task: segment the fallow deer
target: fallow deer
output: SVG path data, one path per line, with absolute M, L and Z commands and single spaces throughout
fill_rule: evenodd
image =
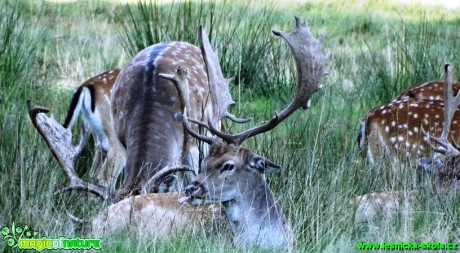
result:
M 273 31 L 275 35 L 282 36 L 290 46 L 293 53 L 296 64 L 298 76 L 297 80 L 298 90 L 292 102 L 283 110 L 266 123 L 234 135 L 223 133 L 213 126 L 212 122 L 207 123 L 192 121 L 209 129 L 211 133 L 223 140 L 223 143 L 218 139 L 198 134 L 186 123 L 187 129 L 194 137 L 211 144 L 210 154 L 203 162 L 203 170 L 186 189 L 187 201 L 193 205 L 199 205 L 207 203 L 223 203 L 235 244 L 242 246 L 251 246 L 255 245 L 268 248 L 280 248 L 292 245 L 293 241 L 292 229 L 289 221 L 285 216 L 265 181 L 264 175 L 280 169 L 280 167 L 267 159 L 253 153 L 247 149 L 240 146 L 246 139 L 271 130 L 288 117 L 299 108 L 308 109 L 311 95 L 320 89 L 319 80 L 325 73 L 324 67 L 328 57 L 322 51 L 322 42 L 315 39 L 306 27 L 306 22 L 296 18 L 296 28 L 288 33 Z M 214 79 L 210 76 L 210 81 L 225 83 L 223 79 L 218 78 Z M 207 64 L 208 67 L 217 64 Z
M 85 126 L 89 128 L 95 139 L 96 149 L 92 167 L 89 171 L 90 178 L 94 180 L 96 184 L 113 188 L 117 179 L 125 163 L 125 151 L 114 130 L 111 117 L 110 97 L 112 88 L 120 72 L 120 69 L 114 69 L 90 78 L 81 85 L 74 94 L 69 107 L 68 114 L 63 125 L 66 128 L 71 129 L 80 114 L 82 116 Z
M 441 116 L 435 118 L 439 129 L 435 134 L 427 129 L 423 128 L 419 128 L 419 134 L 425 142 L 424 147 L 431 148 L 432 152 L 419 160 L 419 164 L 423 169 L 428 170 L 436 176 L 436 180 L 443 186 L 448 186 L 460 178 L 460 149 L 455 143 L 458 138 L 458 113 L 460 102 L 460 96 L 457 88 L 453 87 L 452 80 L 452 69 L 450 65 L 446 63 L 445 68 L 445 80 L 443 84 L 443 95 L 444 101 L 427 101 L 424 103 L 440 103 L 440 108 L 436 109 L 436 115 L 442 114 L 442 122 L 438 121 Z M 418 202 L 420 193 L 416 189 L 408 192 L 400 192 L 372 193 L 356 197 L 354 200 L 357 220 L 373 218 L 376 213 L 393 214 L 403 204 L 410 206 Z M 410 107 L 409 112 L 418 113 L 413 110 L 419 110 L 418 107 Z M 443 159 L 433 153 L 441 154 Z
M 404 92 L 395 100 L 389 103 L 376 107 L 369 112 L 360 123 L 360 128 L 358 138 L 358 144 L 362 150 L 366 150 L 368 159 L 373 163 L 384 160 L 389 161 L 395 165 L 407 159 L 411 160 L 432 155 L 433 150 L 431 149 L 422 132 L 422 129 L 426 131 L 433 136 L 439 136 L 442 131 L 444 123 L 444 103 L 443 99 L 444 85 L 442 82 L 430 82 L 409 89 Z M 453 122 L 449 134 L 449 138 L 455 141 L 460 140 L 460 123 L 460 112 L 453 114 Z M 460 87 L 460 84 L 455 84 L 453 93 L 456 93 Z
M 148 184 L 151 177 L 161 168 L 173 162 L 178 161 L 190 165 L 198 173 L 199 153 L 198 148 L 200 144 L 195 140 L 191 141 L 182 123 L 182 113 L 185 107 L 194 119 L 209 121 L 218 126 L 219 121 L 216 117 L 206 118 L 215 111 L 222 111 L 226 116 L 237 122 L 247 122 L 238 119 L 226 111 L 228 106 L 234 103 L 228 90 L 228 82 L 226 88 L 214 87 L 209 82 L 200 48 L 185 42 L 170 42 L 157 44 L 142 50 L 121 72 L 114 86 L 111 101 L 114 128 L 121 142 L 126 148 L 126 179 L 123 187 L 118 194 L 121 198 L 131 192 L 135 194 L 151 192 L 155 185 Z M 179 68 L 187 71 L 186 81 L 188 86 L 187 99 L 181 98 L 179 93 L 169 76 L 176 75 Z M 220 99 L 218 103 L 211 103 L 216 99 Z
M 158 191 L 158 181 L 152 180 L 161 169 L 177 162 L 190 165 L 197 173 L 199 160 L 199 143 L 195 140 L 189 140 L 188 135 L 182 124 L 182 113 L 185 106 L 193 118 L 200 120 L 208 120 L 207 115 L 215 110 L 223 113 L 224 116 L 236 122 L 248 122 L 237 118 L 226 111 L 228 106 L 234 103 L 228 90 L 228 84 L 225 88 L 217 87 L 210 90 L 205 64 L 199 48 L 185 42 L 171 42 L 157 44 L 147 48 L 138 53 L 128 65 L 120 71 L 112 89 L 110 105 L 112 126 L 119 141 L 126 149 L 125 175 L 126 179 L 122 188 L 118 190 L 100 185 L 92 185 L 88 187 L 93 193 L 105 199 L 119 200 L 131 194 L 147 193 Z M 67 174 L 71 181 L 70 185 L 59 192 L 75 189 L 86 189 L 85 183 L 75 172 L 74 165 L 76 157 L 83 147 L 88 134 L 85 128 L 81 137 L 81 143 L 75 148 L 71 143 L 72 137 L 69 129 L 61 126 L 56 122 L 40 112 L 48 112 L 47 108 L 35 107 L 30 101 L 29 106 L 29 114 L 34 124 Z M 171 75 L 176 75 L 178 67 L 187 69 L 188 96 L 186 105 L 185 100 L 181 99 L 173 81 L 167 78 Z M 179 171 L 190 171 L 190 166 L 175 166 Z M 214 109 L 211 100 L 219 100 Z M 214 116 L 211 120 L 214 125 L 219 125 Z M 85 96 L 79 96 L 84 101 Z
M 419 100 L 412 98 L 402 100 L 398 100 L 375 108 L 367 114 L 360 124 L 358 143 L 362 150 L 366 150 L 368 159 L 373 163 L 384 160 L 389 161 L 395 165 L 407 159 L 413 160 L 431 155 L 433 151 L 427 142 L 422 132 L 422 128 L 433 136 L 438 136 L 441 134 L 444 122 L 444 101 L 438 100 Z M 460 113 L 457 108 L 457 112 L 453 117 L 453 125 L 448 137 L 456 141 L 460 140 L 460 123 Z
M 278 165 L 240 146 L 246 139 L 271 130 L 288 117 L 299 108 L 308 109 L 311 96 L 320 89 L 319 80 L 325 73 L 324 67 L 328 57 L 322 51 L 322 42 L 314 38 L 306 26 L 306 22 L 296 17 L 296 28 L 288 33 L 273 31 L 275 35 L 283 37 L 291 47 L 296 64 L 298 76 L 298 89 L 292 102 L 284 109 L 275 115 L 266 123 L 234 135 L 224 133 L 215 127 L 212 118 L 219 120 L 226 116 L 226 105 L 223 110 L 215 111 L 213 117 L 209 114 L 207 123 L 188 117 L 188 107 L 184 111 L 184 126 L 192 136 L 211 145 L 209 155 L 202 161 L 202 170 L 192 183 L 186 188 L 185 196 L 180 201 L 186 206 L 177 206 L 179 194 L 153 194 L 131 197 L 110 206 L 107 212 L 99 214 L 92 224 L 93 230 L 100 231 L 101 224 L 113 223 L 122 224 L 123 228 L 128 224 L 148 224 L 150 220 L 166 226 L 157 233 L 171 233 L 173 225 L 186 226 L 196 232 L 196 222 L 203 224 L 204 220 L 190 221 L 190 211 L 200 219 L 207 217 L 216 217 L 216 222 L 222 218 L 216 212 L 211 212 L 202 204 L 222 204 L 226 212 L 227 220 L 235 244 L 241 247 L 259 246 L 265 248 L 288 248 L 293 245 L 294 237 L 291 225 L 278 203 L 265 180 L 265 175 L 280 169 Z M 217 54 L 213 52 L 208 40 L 200 28 L 199 37 L 211 87 L 228 87 L 228 80 L 224 79 L 218 62 Z M 181 81 L 186 71 L 179 69 L 176 74 L 163 76 L 175 81 L 176 88 L 188 90 L 187 82 Z M 209 130 L 214 136 L 199 134 L 190 126 L 190 122 L 203 126 Z M 117 223 L 119 218 L 125 219 L 121 223 Z M 155 238 L 160 238 L 164 235 L 156 234 Z M 186 204 L 192 204 L 196 210 Z M 186 91 L 178 93 L 184 95 Z M 216 104 L 221 100 L 215 100 Z

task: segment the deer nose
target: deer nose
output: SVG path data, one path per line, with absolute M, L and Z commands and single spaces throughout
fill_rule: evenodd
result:
M 185 193 L 187 197 L 190 197 L 194 192 L 198 190 L 199 187 L 198 187 L 196 182 L 193 182 L 193 183 L 185 188 Z

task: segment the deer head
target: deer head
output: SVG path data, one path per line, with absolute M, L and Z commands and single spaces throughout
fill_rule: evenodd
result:
M 271 118 L 267 123 L 254 127 L 235 135 L 227 134 L 220 131 L 214 126 L 212 120 L 205 123 L 191 118 L 190 121 L 207 128 L 215 137 L 205 136 L 197 133 L 190 127 L 188 116 L 184 117 L 184 124 L 191 135 L 201 140 L 211 144 L 210 153 L 203 162 L 202 166 L 203 170 L 186 189 L 187 201 L 193 205 L 199 205 L 205 203 L 222 203 L 226 211 L 235 244 L 242 246 L 258 246 L 271 248 L 291 246 L 293 242 L 293 235 L 290 221 L 286 218 L 265 181 L 265 175 L 281 168 L 269 160 L 253 153 L 249 150 L 240 146 L 246 139 L 271 130 L 288 117 L 299 108 L 308 109 L 311 95 L 319 90 L 319 81 L 325 73 L 324 69 L 328 56 L 323 53 L 322 42 L 314 38 L 308 29 L 305 21 L 296 17 L 296 28 L 288 33 L 273 30 L 274 34 L 283 37 L 291 48 L 296 64 L 298 76 L 297 80 L 298 88 L 292 102 L 284 109 Z M 223 78 L 216 55 L 212 50 L 201 28 L 199 34 L 208 73 L 216 73 L 208 76 L 210 85 L 227 86 L 229 81 Z M 222 119 L 226 113 L 219 113 L 218 120 Z

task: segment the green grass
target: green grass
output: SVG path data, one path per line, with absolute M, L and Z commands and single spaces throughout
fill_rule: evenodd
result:
M 386 166 L 370 166 L 360 155 L 355 143 L 359 121 L 369 109 L 390 100 L 410 85 L 430 80 L 442 80 L 442 64 L 448 61 L 460 69 L 460 49 L 458 29 L 460 18 L 457 11 L 413 4 L 402 5 L 395 1 L 297 1 L 270 4 L 242 1 L 178 1 L 174 4 L 144 1 L 142 5 L 133 2 L 128 6 L 101 0 L 64 3 L 52 1 L 8 1 L 0 5 L 0 204 L 0 227 L 18 223 L 28 224 L 40 232 L 40 237 L 85 236 L 86 229 L 71 222 L 63 210 L 64 205 L 80 213 L 93 214 L 102 208 L 100 203 L 84 204 L 85 197 L 75 204 L 75 197 L 56 198 L 52 193 L 67 182 L 64 174 L 28 118 L 25 100 L 30 99 L 40 105 L 47 106 L 59 121 L 63 122 L 72 93 L 81 82 L 107 69 L 125 66 L 136 52 L 149 45 L 160 41 L 181 40 L 196 44 L 195 28 L 202 23 L 211 35 L 211 43 L 219 50 L 224 73 L 235 78 L 232 94 L 237 103 L 232 109 L 235 114 L 253 118 L 253 124 L 264 121 L 290 100 L 295 78 L 295 71 L 289 50 L 282 40 L 270 34 L 272 29 L 287 30 L 294 26 L 294 14 L 306 18 L 315 35 L 326 34 L 326 50 L 331 53 L 327 76 L 323 79 L 324 89 L 314 96 L 310 110 L 296 113 L 274 131 L 246 141 L 245 145 L 282 166 L 282 172 L 267 179 L 294 226 L 297 241 L 296 252 L 356 252 L 356 241 L 458 241 L 459 201 L 455 191 L 434 188 L 430 179 L 419 175 L 412 169 L 405 169 L 403 174 L 395 175 Z M 185 235 L 167 242 L 155 243 L 125 236 L 105 238 L 104 252 L 197 252 L 241 252 L 221 237 L 195 238 Z M 407 189 L 422 189 L 420 204 L 412 208 L 403 208 L 392 218 L 385 217 L 354 226 L 354 211 L 350 201 L 353 196 L 364 193 Z M 82 174 L 91 163 L 92 150 L 85 150 L 79 163 L 79 170 Z M 9 249 L 2 240 L 0 246 L 6 253 Z M 241 130 L 242 126 L 233 125 L 231 131 Z M 459 72 L 454 70 L 454 80 Z

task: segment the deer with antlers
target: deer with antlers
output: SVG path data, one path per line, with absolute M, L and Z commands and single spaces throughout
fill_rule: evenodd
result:
M 413 113 L 420 113 L 420 110 L 424 109 L 428 112 L 435 112 L 438 116 L 433 119 L 437 125 L 436 131 L 428 127 L 424 128 L 423 121 L 420 127 L 418 133 L 424 142 L 422 146 L 433 151 L 429 153 L 425 152 L 422 157 L 418 160 L 418 165 L 426 171 L 437 176 L 436 179 L 441 183 L 441 186 L 447 186 L 456 181 L 460 178 L 460 148 L 455 144 L 458 139 L 458 132 L 459 128 L 458 124 L 460 115 L 458 107 L 460 104 L 460 97 L 456 84 L 452 84 L 452 68 L 449 64 L 445 64 L 445 79 L 442 89 L 438 88 L 443 94 L 432 95 L 443 98 L 444 101 L 420 101 L 416 104 L 425 103 L 426 107 L 420 106 L 421 107 L 409 106 L 405 114 L 413 117 Z M 398 210 L 401 205 L 410 205 L 419 201 L 419 193 L 416 189 L 408 192 L 400 192 L 372 193 L 355 197 L 354 202 L 356 209 L 356 216 L 358 220 L 373 218 L 377 212 L 381 212 L 385 214 L 391 214 Z M 410 103 L 416 103 L 410 97 L 409 99 Z M 412 112 L 412 115 L 407 113 Z
M 210 145 L 209 155 L 202 161 L 202 170 L 188 187 L 184 193 L 154 193 L 128 197 L 112 205 L 104 212 L 96 216 L 92 223 L 93 231 L 101 231 L 101 227 L 111 224 L 117 224 L 115 230 L 128 226 L 143 227 L 149 224 L 161 224 L 161 230 L 155 229 L 156 237 L 163 237 L 157 233 L 165 233 L 167 239 L 172 231 L 194 227 L 193 231 L 200 231 L 195 226 L 202 227 L 210 217 L 215 217 L 214 221 L 221 222 L 222 215 L 219 209 L 205 208 L 210 204 L 221 204 L 225 210 L 226 220 L 235 244 L 242 247 L 257 246 L 267 248 L 284 248 L 293 246 L 294 236 L 289 219 L 286 217 L 265 180 L 265 175 L 277 171 L 280 167 L 266 158 L 260 156 L 241 146 L 246 139 L 271 130 L 300 108 L 308 109 L 312 95 L 320 89 L 319 81 L 325 73 L 324 69 L 328 56 L 323 53 L 322 41 L 314 38 L 303 20 L 296 18 L 296 28 L 288 33 L 273 30 L 274 34 L 284 38 L 290 46 L 296 63 L 298 88 L 292 102 L 284 109 L 275 115 L 266 123 L 249 129 L 238 134 L 232 135 L 220 131 L 217 126 L 220 120 L 228 116 L 227 107 L 233 102 L 228 92 L 229 79 L 223 78 L 217 55 L 213 50 L 203 30 L 199 28 L 199 35 L 202 57 L 211 89 L 217 89 L 212 92 L 212 114 L 202 118 L 194 118 L 194 107 L 184 107 L 184 115 L 177 115 L 173 112 L 172 116 L 179 118 L 183 126 L 190 135 Z M 164 84 L 164 89 L 173 87 L 178 90 L 176 99 L 169 97 L 164 98 L 171 104 L 175 99 L 191 104 L 193 87 L 189 69 L 177 64 L 173 72 L 154 64 L 159 77 L 173 82 Z M 133 107 L 128 101 L 120 102 L 112 97 L 114 119 L 120 121 L 114 125 L 120 136 L 128 140 L 130 135 L 143 133 L 128 128 L 124 125 L 135 120 L 127 118 L 129 112 L 134 118 Z M 156 58 L 151 55 L 160 49 L 149 49 L 148 53 L 143 53 L 136 57 L 122 72 L 116 82 L 131 82 L 132 75 L 152 67 L 149 59 Z M 84 183 L 67 167 L 66 171 L 71 181 L 70 189 L 84 188 L 105 198 L 114 197 L 103 187 Z M 51 123 L 42 112 L 42 108 L 30 106 L 31 117 L 39 130 L 45 123 Z M 188 166 L 184 166 L 179 164 L 166 166 L 156 172 L 152 178 L 156 182 L 172 171 L 189 170 Z M 191 123 L 206 128 L 212 135 L 207 135 L 197 132 L 198 127 L 192 127 Z M 116 96 L 122 92 L 116 88 L 112 96 Z M 166 118 L 169 111 L 165 111 L 162 116 Z M 175 43 L 184 49 L 185 44 Z M 133 91 L 138 89 L 140 85 L 132 87 Z M 152 92 L 154 87 L 144 87 Z M 183 132 L 173 128 L 169 131 Z M 77 152 L 80 146 L 72 147 Z M 61 164 L 70 161 L 62 160 Z M 131 167 L 127 166 L 128 174 Z M 126 142 L 127 148 L 129 154 L 129 146 Z M 143 63 L 142 67 L 136 65 Z M 55 134 L 48 135 L 60 137 Z
M 398 167 L 402 161 L 418 160 L 418 158 L 432 156 L 433 150 L 421 130 L 425 130 L 433 136 L 440 136 L 443 129 L 444 123 L 444 86 L 444 82 L 431 82 L 412 87 L 400 94 L 398 98 L 389 103 L 377 107 L 371 110 L 360 123 L 360 128 L 358 138 L 358 144 L 362 150 L 366 150 L 368 159 L 373 163 L 384 160 Z M 451 139 L 456 141 L 460 140 L 460 125 L 456 123 L 460 121 L 460 113 L 456 113 L 452 116 L 453 123 L 448 134 Z M 460 84 L 456 83 L 452 92 L 457 93 L 460 88 Z
M 314 38 L 307 28 L 305 21 L 296 18 L 297 27 L 289 33 L 273 31 L 276 35 L 281 36 L 287 41 L 291 48 L 296 62 L 298 77 L 298 90 L 293 100 L 285 109 L 278 113 L 266 123 L 234 135 L 223 133 L 212 123 L 212 118 L 221 119 L 227 114 L 225 105 L 218 115 L 208 117 L 208 122 L 203 122 L 189 117 L 185 108 L 184 124 L 188 132 L 194 137 L 211 145 L 209 155 L 202 161 L 202 170 L 191 184 L 186 188 L 185 195 L 181 200 L 182 203 L 188 203 L 198 208 L 205 204 L 222 203 L 235 244 L 244 247 L 257 245 L 266 248 L 282 248 L 288 246 L 292 246 L 294 238 L 290 223 L 277 203 L 273 194 L 265 181 L 264 175 L 276 171 L 281 168 L 266 158 L 255 154 L 249 150 L 240 146 L 246 139 L 271 130 L 288 117 L 299 108 L 308 108 L 311 95 L 319 90 L 319 80 L 325 74 L 324 66 L 328 57 L 322 53 L 322 42 Z M 208 40 L 200 28 L 199 35 L 202 46 L 203 57 L 207 67 L 209 81 L 212 85 L 227 87 L 229 82 L 223 76 L 219 66 L 217 54 L 213 52 Z M 107 219 L 114 223 L 119 219 L 128 220 L 134 213 L 138 222 L 146 222 L 138 215 L 160 202 L 148 199 L 159 196 L 151 194 L 133 197 L 125 202 L 131 203 L 131 208 L 126 208 L 121 212 L 109 212 Z M 179 90 L 187 85 L 183 75 L 187 73 L 179 69 L 175 75 L 161 75 L 174 81 Z M 191 127 L 189 121 L 202 126 L 209 130 L 214 136 L 200 135 Z M 172 212 L 183 218 L 185 214 L 189 215 L 190 206 L 186 205 Z M 112 209 L 120 209 L 127 204 L 120 202 L 111 206 Z M 100 223 L 101 216 L 93 222 L 93 229 Z M 133 211 L 133 206 L 139 205 L 143 208 Z M 151 217 L 157 217 L 155 209 Z

